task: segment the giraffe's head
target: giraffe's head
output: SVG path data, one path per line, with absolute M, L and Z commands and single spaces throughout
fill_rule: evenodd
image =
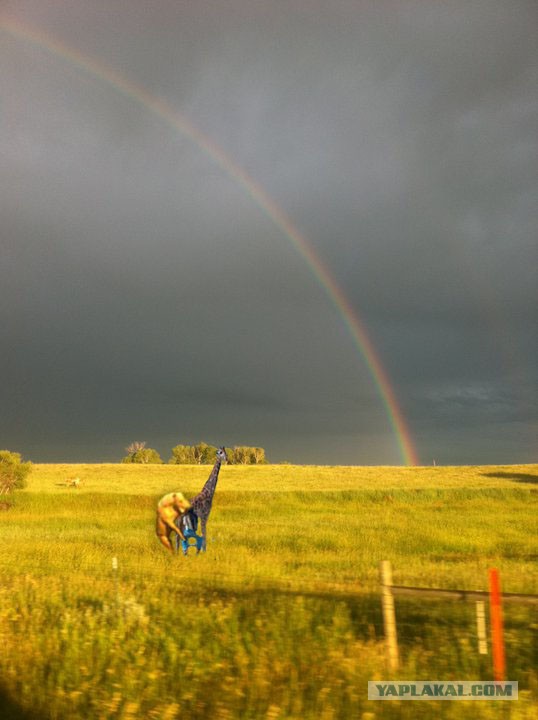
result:
M 217 449 L 216 456 L 222 462 L 226 463 L 227 461 L 227 457 L 224 446 L 223 446 Z

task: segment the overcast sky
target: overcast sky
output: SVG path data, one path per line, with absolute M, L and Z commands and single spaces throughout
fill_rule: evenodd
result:
M 144 440 L 168 459 L 173 445 L 197 443 L 264 446 L 270 460 L 306 463 L 399 464 L 404 460 L 379 390 L 342 317 L 300 252 L 236 180 L 195 143 L 150 110 L 71 62 L 69 49 L 101 63 L 177 110 L 257 182 L 302 233 L 363 322 L 386 372 L 422 464 L 536 462 L 537 418 L 538 4 L 520 1 L 244 0 L 77 0 L 4 0 L 0 6 L 4 22 L 17 24 L 18 34 L 1 31 L 0 59 L 2 70 L 0 324 L 0 445 L 35 461 L 115 461 L 131 441 Z

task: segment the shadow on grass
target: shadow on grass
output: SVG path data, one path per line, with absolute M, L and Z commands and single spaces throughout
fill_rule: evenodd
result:
M 41 713 L 26 710 L 22 708 L 4 688 L 0 684 L 0 717 L 4 720 L 45 720 L 45 716 Z
M 499 471 L 495 472 L 483 473 L 484 476 L 489 477 L 504 479 L 514 480 L 518 482 L 533 484 L 538 484 L 538 475 L 527 473 L 519 473 Z

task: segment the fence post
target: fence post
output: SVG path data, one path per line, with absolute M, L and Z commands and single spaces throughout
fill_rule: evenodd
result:
M 476 603 L 476 618 L 477 626 L 478 648 L 479 654 L 486 655 L 488 654 L 487 645 L 486 628 L 485 605 L 484 601 L 478 600 Z
M 499 573 L 498 569 L 492 567 L 489 571 L 490 605 L 490 610 L 492 641 L 493 669 L 495 681 L 503 681 L 505 678 L 505 660 L 503 628 Z
M 118 574 L 118 559 L 114 556 L 112 559 L 112 567 L 114 582 L 114 592 L 115 598 L 116 612 L 118 610 L 119 602 Z
M 392 590 L 392 569 L 390 561 L 381 561 L 380 570 L 382 590 L 382 604 L 385 636 L 386 640 L 388 661 L 388 666 L 391 671 L 397 671 L 399 664 L 399 659 L 397 637 L 397 631 L 395 614 L 394 597 Z

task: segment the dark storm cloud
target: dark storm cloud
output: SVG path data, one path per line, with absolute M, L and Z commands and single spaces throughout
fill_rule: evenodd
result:
M 536 427 L 536 246 L 538 63 L 534 30 L 538 16 L 535 3 L 450 2 L 218 3 L 128 2 L 64 4 L 7 2 L 5 14 L 103 62 L 177 108 L 262 184 L 314 246 L 364 321 L 386 367 L 425 462 L 531 461 Z M 2 443 L 38 459 L 116 458 L 135 436 L 157 446 L 165 455 L 173 444 L 200 440 L 265 446 L 273 459 L 320 462 L 400 462 L 395 439 L 371 375 L 356 352 L 339 315 L 292 244 L 233 179 L 195 145 L 143 107 L 40 46 L 4 34 L 2 83 L 7 130 L 2 142 L 2 319 L 4 339 Z

